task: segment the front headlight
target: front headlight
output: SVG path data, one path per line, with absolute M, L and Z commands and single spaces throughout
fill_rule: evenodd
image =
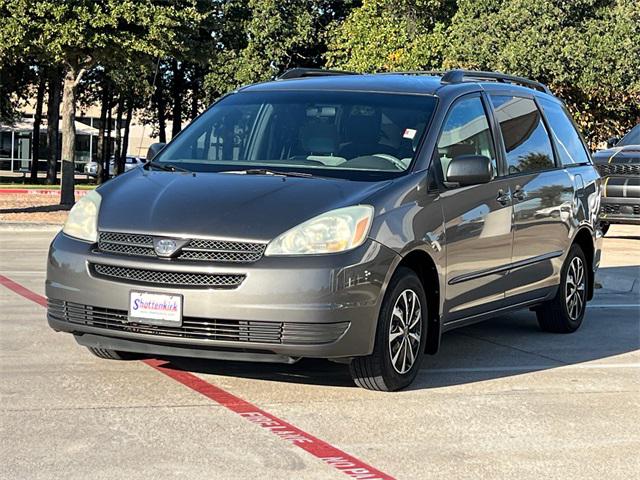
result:
M 78 239 L 90 242 L 97 242 L 97 224 L 98 216 L 101 200 L 101 195 L 95 191 L 91 191 L 81 198 L 71 209 L 63 228 L 65 234 Z
M 365 241 L 369 231 L 374 211 L 373 207 L 366 205 L 357 205 L 333 210 L 315 217 L 293 228 L 274 239 L 267 247 L 264 255 L 271 256 L 316 254 L 338 253 L 358 247 Z

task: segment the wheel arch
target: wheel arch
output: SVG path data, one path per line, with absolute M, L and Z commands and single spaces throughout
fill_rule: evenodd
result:
M 420 249 L 415 249 L 403 255 L 402 259 L 396 264 L 389 278 L 390 278 L 402 267 L 407 268 L 415 272 L 422 284 L 427 298 L 427 310 L 428 314 L 427 325 L 427 339 L 425 347 L 425 353 L 432 354 L 436 354 L 439 348 L 441 335 L 440 314 L 441 290 L 440 278 L 436 263 L 430 254 L 425 251 Z
M 592 231 L 587 227 L 582 227 L 577 232 L 574 237 L 572 244 L 577 244 L 582 250 L 585 256 L 588 266 L 587 270 L 589 280 L 588 285 L 587 300 L 591 300 L 594 295 L 594 285 L 595 275 L 594 268 L 595 248 Z

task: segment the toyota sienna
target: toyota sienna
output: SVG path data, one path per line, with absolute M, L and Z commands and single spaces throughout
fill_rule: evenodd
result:
M 124 359 L 142 355 L 293 363 L 302 357 L 321 357 L 348 364 L 355 383 L 373 390 L 398 390 L 413 382 L 424 354 L 436 354 L 444 332 L 518 309 L 531 308 L 544 332 L 573 333 L 584 319 L 586 302 L 592 298 L 602 235 L 597 228 L 601 185 L 586 146 L 563 105 L 545 86 L 531 80 L 495 73 L 454 70 L 443 73 L 359 74 L 296 68 L 275 81 L 245 87 L 221 98 L 167 145 L 152 145 L 153 160 L 111 180 L 79 200 L 50 247 L 46 285 L 49 324 L 54 330 L 72 333 L 77 341 L 102 358 Z

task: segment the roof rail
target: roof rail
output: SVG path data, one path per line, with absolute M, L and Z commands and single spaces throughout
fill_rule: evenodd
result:
M 470 70 L 454 69 L 446 72 L 442 74 L 441 83 L 448 84 L 462 83 L 466 80 L 487 80 L 505 83 L 509 83 L 521 85 L 541 91 L 545 93 L 552 94 L 547 86 L 539 82 L 523 77 L 505 74 L 497 72 L 475 71 Z M 429 73 L 438 74 L 438 72 L 427 72 Z
M 304 68 L 300 67 L 298 68 L 293 68 L 286 71 L 277 78 L 279 80 L 299 78 L 305 78 L 325 76 L 348 75 L 359 75 L 355 72 L 342 71 L 338 70 L 330 70 L 318 68 Z

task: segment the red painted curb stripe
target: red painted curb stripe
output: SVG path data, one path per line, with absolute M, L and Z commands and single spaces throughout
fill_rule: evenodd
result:
M 221 405 L 252 423 L 257 425 L 320 459 L 330 466 L 352 478 L 372 480 L 394 480 L 394 477 L 382 472 L 322 440 L 309 434 L 287 422 L 228 392 L 188 372 L 167 368 L 164 360 L 150 359 L 142 362 L 174 380 Z M 0 284 L 20 295 L 40 305 L 47 307 L 46 298 L 0 274 Z
M 44 307 L 48 306 L 46 298 L 40 295 L 17 283 L 7 277 L 0 275 L 0 285 L 2 285 L 27 299 L 32 301 Z
M 341 450 L 313 436 L 244 400 L 188 372 L 166 368 L 163 361 L 154 359 L 143 362 L 182 384 L 214 401 L 253 423 L 304 450 L 345 474 L 353 478 L 364 479 L 391 479 L 394 478 L 372 467 Z

